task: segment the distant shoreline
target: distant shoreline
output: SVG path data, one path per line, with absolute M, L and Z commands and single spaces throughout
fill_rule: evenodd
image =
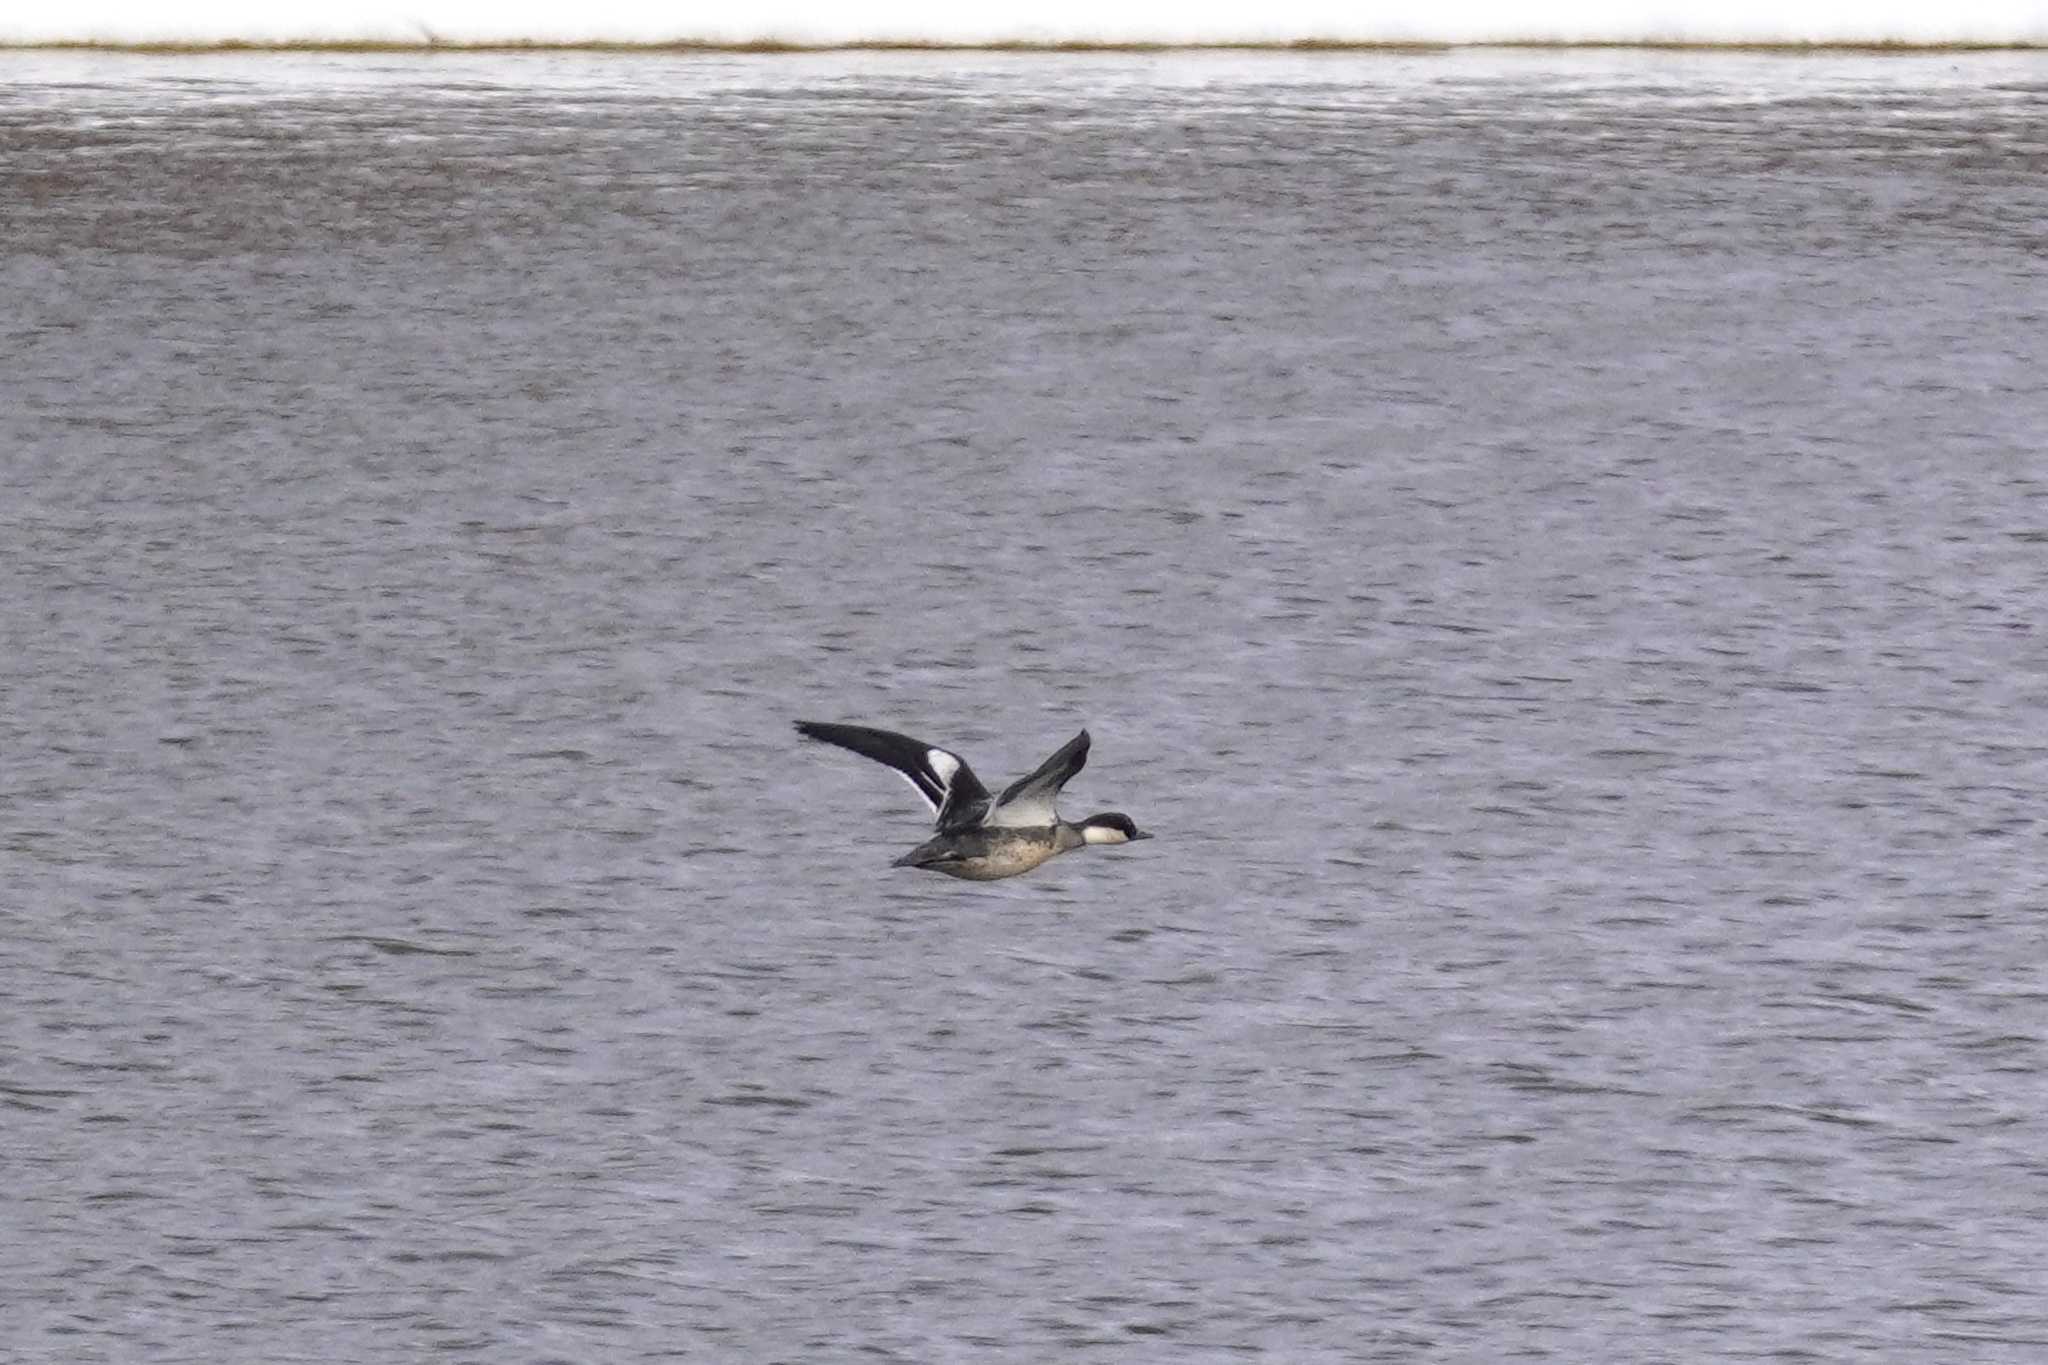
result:
M 1488 50 L 1547 52 L 1595 51 L 1806 56 L 1851 55 L 1908 56 L 2048 52 L 2048 40 L 1927 42 L 1903 40 L 1752 41 L 1503 39 L 1458 41 L 1312 39 L 1172 42 L 1166 41 L 1054 40 L 951 41 L 874 39 L 837 42 L 801 42 L 769 38 L 739 41 L 698 40 L 449 40 L 427 35 L 417 39 L 173 40 L 137 41 L 66 39 L 0 42 L 0 53 L 90 52 L 164 56 L 253 54 L 412 55 L 612 54 L 637 56 L 692 55 L 822 55 L 838 53 L 897 53 L 947 55 L 1018 55 L 1277 54 L 1435 55 Z

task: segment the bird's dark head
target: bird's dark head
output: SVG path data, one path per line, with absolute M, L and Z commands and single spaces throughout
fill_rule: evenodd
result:
M 1140 831 L 1130 817 L 1121 813 L 1108 812 L 1089 816 L 1079 826 L 1084 842 L 1093 845 L 1119 844 L 1154 837 Z

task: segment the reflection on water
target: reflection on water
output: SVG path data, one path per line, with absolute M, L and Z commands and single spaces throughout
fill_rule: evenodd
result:
M 0 1104 L 15 1201 L 0 1249 L 0 1321 L 34 1358 L 986 1358 L 1601 1359 L 1667 1340 L 1680 1355 L 2028 1359 L 2041 1336 L 2044 999 L 2036 981 L 2048 482 L 2042 471 L 2048 67 L 2038 57 L 1824 60 L 1532 54 L 1376 58 L 127 58 L 7 54 L 0 94 L 0 697 Z M 958 744 L 990 773 L 1021 772 L 1084 722 L 1097 746 L 1070 799 L 1129 810 L 1158 840 L 983 888 L 888 869 L 923 832 L 907 788 L 796 744 L 793 716 L 879 722 Z

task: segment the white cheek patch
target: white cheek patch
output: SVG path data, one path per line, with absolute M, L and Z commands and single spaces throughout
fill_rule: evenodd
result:
M 1120 844 L 1128 841 L 1127 836 L 1117 829 L 1108 826 L 1090 825 L 1083 828 L 1083 838 L 1086 843 L 1099 845 Z

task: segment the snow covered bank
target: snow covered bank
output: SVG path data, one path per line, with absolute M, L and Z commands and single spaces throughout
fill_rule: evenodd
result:
M 2038 0 L 1872 0 L 1856 5 L 1819 0 L 1560 0 L 1534 5 L 1491 0 L 1412 0 L 1375 4 L 1311 0 L 1172 4 L 1133 0 L 1060 0 L 971 8 L 928 0 L 872 0 L 856 6 L 811 0 L 755 0 L 685 5 L 609 0 L 573 5 L 525 0 L 423 0 L 411 5 L 362 5 L 330 0 L 289 7 L 252 0 L 200 0 L 176 7 L 132 0 L 81 0 L 0 15 L 0 43 L 93 42 L 125 45 L 249 43 L 545 44 L 698 42 L 821 45 L 882 41 L 945 44 L 1032 43 L 1478 43 L 1497 42 L 1908 45 L 2048 45 L 2048 4 Z

